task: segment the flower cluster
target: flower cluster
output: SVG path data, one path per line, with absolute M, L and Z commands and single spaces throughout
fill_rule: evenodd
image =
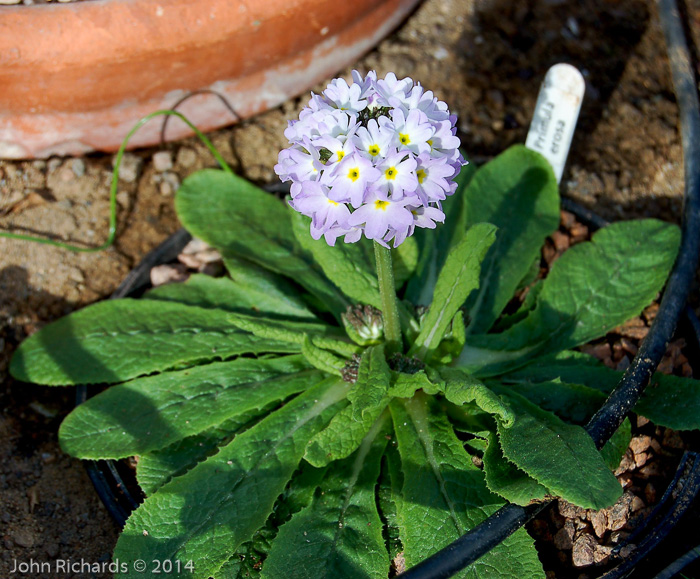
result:
M 434 228 L 437 222 L 445 221 L 440 202 L 456 190 L 455 177 L 465 162 L 459 151 L 460 140 L 456 135 L 456 116 L 450 114 L 446 104 L 409 78 L 399 79 L 391 72 L 382 80 L 372 71 L 364 78 L 353 70 L 353 81 L 349 86 L 344 79 L 334 79 L 320 95 L 313 94 L 308 106 L 301 111 L 299 120 L 290 122 L 285 134 L 292 146 L 280 152 L 275 171 L 283 181 L 291 181 L 291 207 L 312 219 L 311 234 L 315 240 L 323 236 L 331 246 L 342 235 L 347 243 L 359 240 L 362 234 L 386 246 L 391 240 L 396 248 L 418 227 Z

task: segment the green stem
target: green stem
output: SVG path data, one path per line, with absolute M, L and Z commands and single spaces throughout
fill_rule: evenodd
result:
M 49 245 L 77 252 L 96 252 L 106 249 L 112 245 L 116 237 L 117 223 L 117 203 L 116 199 L 118 187 L 119 168 L 128 143 L 135 132 L 154 117 L 161 116 L 175 116 L 179 118 L 189 126 L 213 155 L 224 171 L 232 173 L 231 169 L 209 139 L 181 113 L 173 110 L 158 110 L 140 119 L 127 135 L 121 145 L 115 159 L 113 174 L 110 191 L 110 214 L 108 236 L 106 240 L 102 245 L 95 247 L 83 247 L 64 242 L 29 235 L 0 231 L 0 237 L 40 243 Z
M 402 351 L 402 339 L 400 321 L 397 303 L 391 253 L 390 249 L 383 246 L 375 241 L 374 244 L 376 265 L 382 308 L 382 315 L 386 345 L 386 354 L 391 354 Z

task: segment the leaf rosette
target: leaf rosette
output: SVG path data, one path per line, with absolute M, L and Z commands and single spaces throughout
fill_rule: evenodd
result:
M 374 249 L 368 239 L 332 246 L 310 238 L 311 220 L 241 178 L 216 170 L 201 170 L 185 180 L 176 197 L 177 213 L 188 231 L 221 251 L 229 275 L 217 279 L 195 274 L 186 283 L 154 289 L 141 298 L 97 303 L 46 327 L 21 344 L 10 366 L 15 378 L 44 385 L 114 384 L 75 409 L 60 426 L 61 445 L 71 455 L 95 460 L 139 456 L 136 475 L 146 497 L 127 522 L 114 554 L 135 575 L 133 560 L 192 561 L 181 573 L 199 577 L 311 577 L 386 578 L 399 552 L 409 568 L 459 537 L 508 501 L 523 505 L 557 495 L 582 507 L 598 509 L 612 505 L 622 492 L 608 465 L 620 448 L 607 448 L 604 459 L 582 427 L 616 383 L 620 374 L 573 350 L 637 315 L 662 289 L 679 245 L 679 229 L 656 219 L 613 224 L 566 252 L 543 280 L 533 281 L 532 272 L 545 240 L 559 225 L 559 195 L 552 169 L 539 154 L 516 145 L 478 170 L 464 166 L 454 195 L 442 199 L 445 226 L 418 230 L 391 252 L 400 334 L 398 351 L 389 347 Z M 661 376 L 636 409 L 658 424 L 680 429 L 700 427 L 700 384 L 691 380 Z M 463 571 L 459 577 L 545 577 L 532 541 L 523 529 Z M 519 288 L 535 285 L 516 315 L 503 313 Z

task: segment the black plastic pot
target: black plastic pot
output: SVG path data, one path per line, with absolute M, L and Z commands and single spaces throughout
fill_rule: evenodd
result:
M 700 323 L 686 304 L 700 254 L 700 165 L 686 162 L 685 170 L 686 180 L 681 249 L 667 284 L 658 313 L 646 338 L 620 383 L 604 405 L 586 427 L 599 449 L 605 444 L 637 402 L 659 363 L 684 312 L 685 334 L 695 341 L 695 347 L 700 353 Z M 637 549 L 602 577 L 606 579 L 619 579 L 632 576 L 651 577 L 646 562 L 642 574 L 635 575 L 635 570 L 679 523 L 700 491 L 700 454 L 687 451 L 682 459 L 675 477 L 662 499 L 647 520 L 624 545 L 633 543 Z M 524 507 L 508 504 L 449 546 L 399 576 L 403 579 L 440 579 L 452 576 L 490 550 L 546 508 L 547 503 Z M 659 10 L 668 46 L 676 94 L 681 113 L 684 159 L 700 159 L 700 111 L 694 77 L 684 39 L 681 19 L 674 0 L 659 0 Z M 126 486 L 120 472 L 121 464 L 113 461 L 85 461 L 86 468 L 100 497 L 118 525 L 123 526 L 129 514 L 139 504 L 138 489 L 134 492 Z M 111 297 L 139 296 L 148 286 L 150 270 L 153 266 L 173 260 L 191 237 L 182 229 L 148 255 L 140 265 L 132 272 Z M 576 215 L 579 220 L 593 227 L 603 226 L 606 222 L 593 213 L 565 199 L 562 206 Z M 687 555 L 659 575 L 659 579 L 669 579 L 694 557 L 691 543 Z M 85 386 L 77 389 L 77 404 L 83 402 L 87 396 Z

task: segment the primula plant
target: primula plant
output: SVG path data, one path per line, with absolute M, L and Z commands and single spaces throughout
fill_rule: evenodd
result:
M 158 287 L 139 299 L 112 300 L 92 305 L 42 329 L 20 346 L 10 368 L 17 379 L 49 385 L 115 384 L 76 408 L 60 426 L 61 447 L 84 460 L 138 457 L 136 476 L 146 498 L 128 520 L 114 552 L 127 575 L 140 576 L 133 563 L 171 561 L 180 575 L 227 578 L 387 578 L 399 552 L 409 568 L 459 537 L 508 501 L 523 505 L 557 496 L 587 509 L 611 506 L 622 493 L 613 472 L 630 437 L 628 425 L 600 453 L 583 428 L 621 376 L 576 349 L 639 314 L 661 291 L 678 249 L 678 228 L 653 219 L 612 224 L 559 257 L 543 280 L 538 276 L 542 243 L 558 228 L 560 213 L 557 183 L 546 159 L 517 145 L 477 170 L 463 161 L 448 108 L 410 79 L 370 76 L 332 82 L 286 130 L 291 146 L 280 154 L 276 172 L 291 183 L 291 200 L 281 201 L 225 170 L 202 170 L 186 179 L 176 197 L 177 214 L 190 232 L 221 250 L 229 276 L 218 279 L 195 274 L 185 283 Z M 697 381 L 658 375 L 635 410 L 662 426 L 685 430 L 700 427 L 700 386 Z M 461 573 L 463 577 L 545 577 L 531 539 L 522 529 Z M 512 298 L 530 288 L 522 303 Z

